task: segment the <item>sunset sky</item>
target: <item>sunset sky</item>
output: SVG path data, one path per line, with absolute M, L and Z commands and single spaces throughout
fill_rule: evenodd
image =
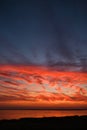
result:
M 39 109 L 63 109 L 67 108 L 74 109 L 87 109 L 87 2 L 84 0 L 34 0 L 30 1 L 24 0 L 1 0 L 0 3 L 0 109 L 27 109 L 29 108 L 34 109 L 38 108 Z

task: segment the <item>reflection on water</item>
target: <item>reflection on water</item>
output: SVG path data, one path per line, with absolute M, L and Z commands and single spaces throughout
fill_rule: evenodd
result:
M 78 115 L 79 116 L 83 115 L 87 115 L 87 110 L 0 110 L 0 120 L 3 119 L 16 119 L 23 118 L 28 117 L 26 118 L 31 117 L 37 118 L 40 117 L 56 117 L 69 116 Z

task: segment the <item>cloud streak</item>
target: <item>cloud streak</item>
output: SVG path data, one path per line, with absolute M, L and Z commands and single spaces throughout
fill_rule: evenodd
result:
M 37 66 L 26 66 L 20 65 L 22 66 L 4 65 L 5 66 L 0 65 L 0 102 L 6 103 L 4 102 L 9 101 L 28 101 L 32 103 L 33 102 L 48 102 L 48 104 L 59 102 L 79 102 L 83 102 L 87 103 L 87 73 L 81 72 L 67 72 L 51 70 L 49 68 Z

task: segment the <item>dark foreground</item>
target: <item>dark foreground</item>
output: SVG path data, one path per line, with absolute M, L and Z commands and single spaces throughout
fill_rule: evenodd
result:
M 78 129 L 87 130 L 87 116 L 73 116 L 71 117 L 57 117 L 41 118 L 24 118 L 16 120 L 0 120 L 0 130 L 4 130 L 2 129 L 9 130 L 23 130 L 21 129 L 26 130 L 51 130 L 49 129 L 55 130 L 59 130 L 66 129 L 64 128 L 70 129 L 72 128 L 73 130 L 76 129 L 74 130 Z

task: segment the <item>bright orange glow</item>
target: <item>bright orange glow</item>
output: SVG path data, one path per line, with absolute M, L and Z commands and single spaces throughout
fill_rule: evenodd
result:
M 79 107 L 83 108 L 87 108 L 87 73 L 81 72 L 59 72 L 55 70 L 51 70 L 50 68 L 35 66 L 18 66 L 6 65 L 2 65 L 4 66 L 0 66 L 0 107 L 5 107 L 5 108 L 9 107 L 13 107 L 13 108 L 17 107 L 30 108 L 38 108 L 36 107 L 43 108 L 59 108 L 63 107 L 64 108 L 68 107 L 73 108 L 79 108 Z

